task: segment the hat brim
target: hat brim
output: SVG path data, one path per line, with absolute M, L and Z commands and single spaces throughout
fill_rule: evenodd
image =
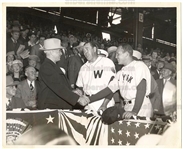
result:
M 39 50 L 47 51 L 60 49 L 65 48 L 61 46 L 60 47 L 51 49 L 41 48 Z
M 162 69 L 167 69 L 173 72 L 174 73 L 177 71 L 171 68 L 165 67 Z
M 16 81 L 14 81 L 14 83 L 6 86 L 6 87 L 18 85 L 20 82 Z
M 12 33 L 17 32 L 21 33 L 20 32 L 20 30 L 11 30 Z

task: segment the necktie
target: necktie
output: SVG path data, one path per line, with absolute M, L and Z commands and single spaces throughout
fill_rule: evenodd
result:
M 32 84 L 32 83 L 31 81 L 30 86 L 31 91 L 35 90 L 34 89 L 34 88 Z

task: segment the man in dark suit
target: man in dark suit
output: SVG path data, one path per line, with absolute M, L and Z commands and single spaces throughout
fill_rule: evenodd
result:
M 63 43 L 62 41 L 62 46 L 63 48 L 61 50 L 61 56 L 60 60 L 56 63 L 63 71 L 67 76 L 68 70 L 68 61 L 69 57 L 68 48 L 69 50 L 68 44 L 65 40 Z
M 46 58 L 42 65 L 41 65 L 39 73 L 40 89 L 38 95 L 38 109 L 44 109 L 48 108 L 53 109 L 73 109 L 74 106 L 78 103 L 83 106 L 87 105 L 90 102 L 88 98 L 83 96 L 79 97 L 80 96 L 74 93 L 73 93 L 68 80 L 64 73 L 63 72 L 56 63 L 56 62 L 60 61 L 61 52 L 60 49 L 64 47 L 61 46 L 61 42 L 59 39 L 53 38 L 49 38 L 51 39 L 46 39 L 44 42 L 44 47 L 43 49 L 46 55 Z
M 34 67 L 30 66 L 28 66 L 25 70 L 25 74 L 27 78 L 27 79 L 20 82 L 17 88 L 16 94 L 15 97 L 17 97 L 23 100 L 26 107 L 32 109 L 36 109 L 37 97 L 38 90 L 39 86 L 38 82 L 36 80 L 36 71 Z
M 173 72 L 175 72 L 174 66 L 169 63 L 165 63 L 164 67 L 162 71 L 162 77 L 163 77 L 162 79 L 158 79 L 157 81 L 158 87 L 162 102 L 161 108 L 165 110 L 164 111 L 165 115 L 170 115 L 174 112 L 176 111 L 176 82 L 171 76 Z

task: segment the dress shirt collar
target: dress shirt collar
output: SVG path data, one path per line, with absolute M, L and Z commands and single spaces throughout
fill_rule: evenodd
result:
M 27 79 L 28 85 L 30 86 L 31 81 Z M 32 84 L 34 88 L 35 86 L 35 81 L 32 81 Z

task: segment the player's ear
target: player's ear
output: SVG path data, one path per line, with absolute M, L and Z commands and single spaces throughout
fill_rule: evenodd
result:
M 93 48 L 95 53 L 97 53 L 97 48 L 95 47 Z

